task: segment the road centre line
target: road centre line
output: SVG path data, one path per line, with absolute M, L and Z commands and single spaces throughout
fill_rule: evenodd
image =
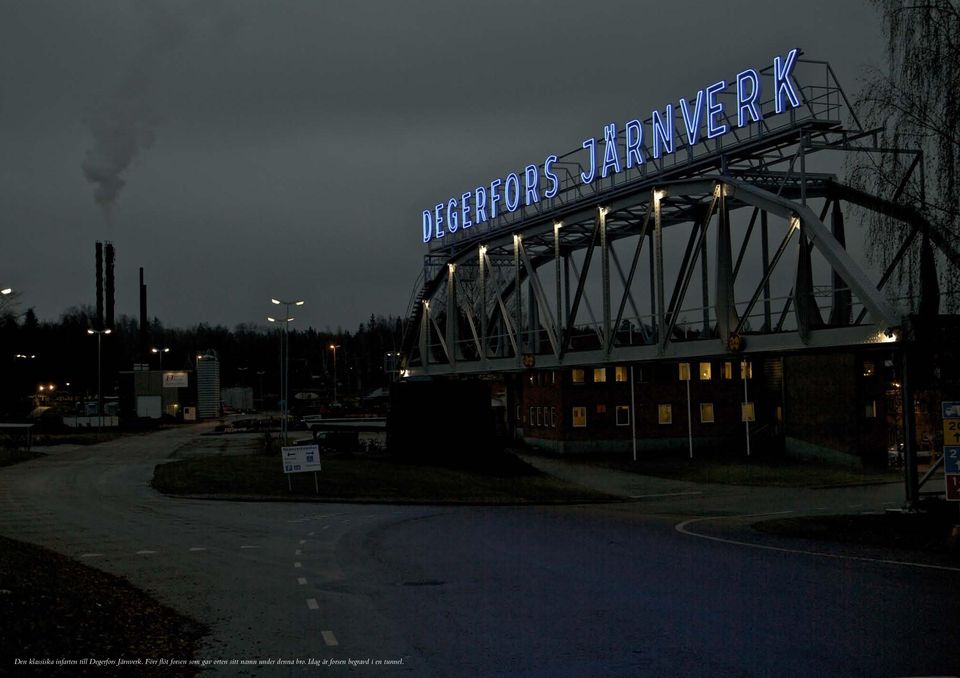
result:
M 260 548 L 259 546 L 255 545 L 242 545 L 241 544 L 240 549 L 256 549 Z
M 192 552 L 196 552 L 207 551 L 206 547 L 192 547 L 188 550 Z
M 826 558 L 913 567 L 954 572 L 960 572 L 960 568 L 955 567 L 903 561 L 836 554 L 805 550 L 771 546 L 718 537 L 695 532 L 687 529 L 688 525 L 699 522 L 728 518 L 753 518 L 794 513 L 794 511 L 782 511 L 772 513 L 750 514 L 738 516 L 714 516 L 690 519 L 674 525 L 677 532 L 693 537 L 718 542 L 758 549 Z
M 297 580 L 298 584 L 301 585 L 306 585 L 307 583 L 307 579 L 302 577 L 299 577 Z
M 312 610 L 318 610 L 319 606 L 317 600 L 314 598 L 308 598 L 306 601 L 307 607 Z
M 294 562 L 293 566 L 295 567 L 293 568 L 301 568 L 302 566 L 301 562 Z
M 307 542 L 306 541 L 305 539 L 301 539 L 300 541 L 299 539 L 299 545 L 303 545 Z
M 301 549 L 296 549 L 294 553 L 294 555 L 298 555 L 298 556 L 302 554 L 302 553 Z
M 138 555 L 149 555 L 156 554 L 159 552 L 157 551 L 152 550 L 148 550 L 144 549 L 146 550 L 140 550 L 135 553 Z
M 328 630 L 325 630 L 321 632 L 323 639 L 327 646 L 338 646 L 339 644 L 333 632 Z
M 78 556 L 81 558 L 92 558 L 101 557 L 104 555 L 101 553 L 85 553 Z

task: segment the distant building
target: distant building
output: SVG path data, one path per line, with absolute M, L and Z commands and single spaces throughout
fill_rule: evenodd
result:
M 213 350 L 207 350 L 202 354 L 198 354 L 197 359 L 197 412 L 200 419 L 220 417 L 221 410 L 220 368 L 218 354 Z

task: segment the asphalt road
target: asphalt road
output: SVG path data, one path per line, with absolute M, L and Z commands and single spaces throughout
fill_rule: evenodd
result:
M 209 667 L 211 675 L 332 675 L 350 671 L 349 661 L 385 662 L 352 669 L 361 673 L 445 676 L 683 676 L 924 676 L 960 674 L 960 568 L 926 566 L 879 552 L 852 554 L 808 543 L 764 542 L 761 548 L 740 543 L 749 508 L 793 510 L 885 501 L 897 488 L 811 494 L 759 491 L 749 495 L 711 486 L 666 487 L 625 505 L 552 507 L 411 507 L 276 503 L 235 503 L 164 498 L 148 486 L 153 466 L 178 450 L 195 449 L 196 429 L 179 429 L 72 450 L 0 470 L 0 534 L 40 544 L 129 579 L 171 606 L 211 626 L 202 654 L 207 660 L 288 660 L 302 665 Z

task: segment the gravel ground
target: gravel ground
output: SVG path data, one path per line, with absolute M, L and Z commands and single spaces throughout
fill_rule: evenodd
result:
M 17 674 L 49 675 L 67 665 L 69 674 L 112 675 L 125 665 L 124 672 L 185 676 L 197 675 L 199 669 L 187 663 L 196 656 L 199 639 L 208 632 L 203 626 L 162 605 L 124 580 L 88 567 L 46 549 L 0 537 L 0 675 Z M 146 660 L 158 660 L 158 667 L 152 670 Z M 169 660 L 170 664 L 160 665 L 159 660 Z

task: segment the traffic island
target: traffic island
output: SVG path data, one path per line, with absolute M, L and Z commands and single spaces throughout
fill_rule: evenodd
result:
M 508 454 L 488 466 L 444 467 L 402 462 L 387 458 L 345 454 L 322 457 L 320 472 L 285 474 L 280 458 L 274 455 L 225 455 L 191 459 L 158 465 L 155 469 L 152 486 L 159 491 L 173 495 L 232 500 L 273 500 L 415 504 L 553 504 L 612 502 L 618 498 L 549 476 Z
M 927 510 L 918 513 L 890 512 L 861 515 L 835 515 L 782 518 L 762 521 L 751 525 L 755 530 L 767 534 L 816 540 L 952 555 L 960 560 L 956 534 L 958 520 L 956 506 L 940 504 L 931 505 Z

